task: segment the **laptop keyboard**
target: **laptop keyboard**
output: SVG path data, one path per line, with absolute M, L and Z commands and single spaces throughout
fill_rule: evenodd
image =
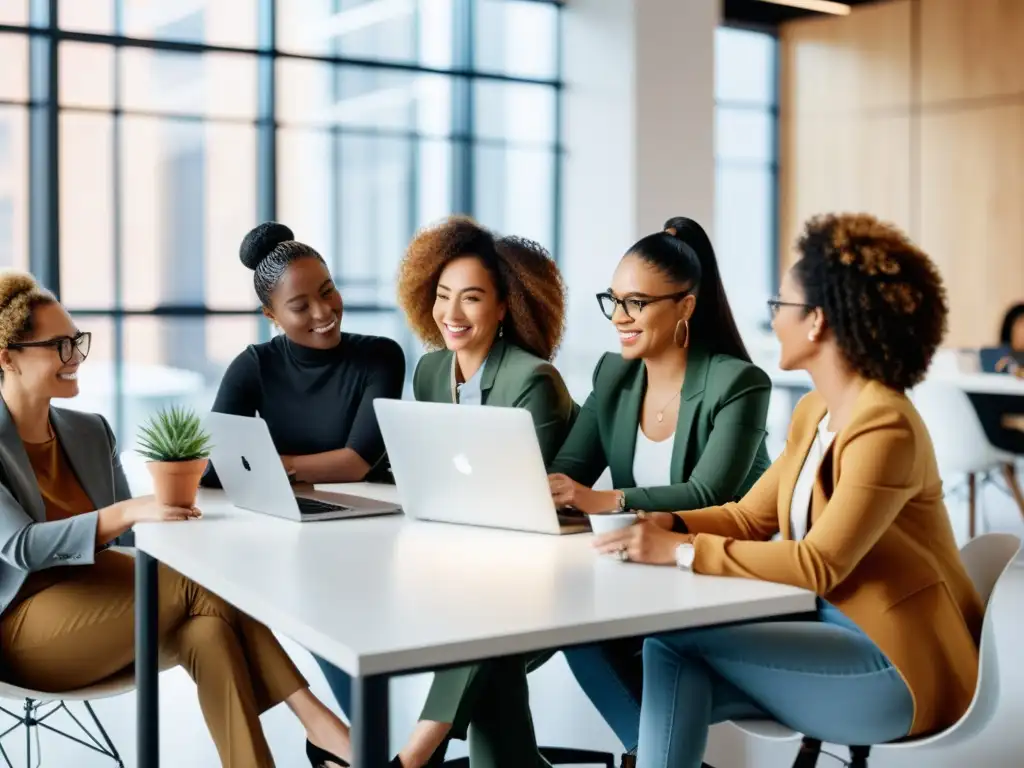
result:
M 303 497 L 297 497 L 297 502 L 299 510 L 302 515 L 316 516 L 317 515 L 341 511 L 348 511 L 352 509 L 351 507 L 339 504 Z

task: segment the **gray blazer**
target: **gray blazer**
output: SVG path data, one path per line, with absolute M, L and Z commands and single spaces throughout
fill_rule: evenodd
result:
M 4 401 L 0 397 L 0 613 L 6 610 L 19 591 L 29 572 L 60 566 L 93 564 L 95 557 L 98 513 L 94 511 L 64 520 L 46 522 L 44 504 L 34 473 L 14 422 Z M 110 426 L 101 415 L 50 407 L 50 418 L 53 429 L 83 489 L 97 510 L 131 497 Z

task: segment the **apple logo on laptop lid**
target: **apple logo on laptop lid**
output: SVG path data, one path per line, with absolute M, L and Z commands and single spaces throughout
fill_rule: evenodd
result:
M 456 470 L 460 473 L 467 476 L 471 475 L 473 470 L 468 458 L 463 454 L 458 454 L 453 459 L 453 464 Z

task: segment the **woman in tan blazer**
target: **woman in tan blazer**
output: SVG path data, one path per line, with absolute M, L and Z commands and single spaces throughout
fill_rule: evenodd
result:
M 676 566 L 699 573 L 760 579 L 810 589 L 820 598 L 818 614 L 803 621 L 777 621 L 683 632 L 646 641 L 637 764 L 643 768 L 700 767 L 709 726 L 721 720 L 768 716 L 824 742 L 873 744 L 944 729 L 966 711 L 975 689 L 983 607 L 961 563 L 943 499 L 941 480 L 928 432 L 904 391 L 921 381 L 946 328 L 945 292 L 933 263 L 898 231 L 864 215 L 818 217 L 809 222 L 798 244 L 801 258 L 784 278 L 779 299 L 770 302 L 781 347 L 781 368 L 808 370 L 816 388 L 796 408 L 784 453 L 739 502 L 702 510 L 646 515 L 643 523 L 596 540 L 597 547 L 628 561 Z

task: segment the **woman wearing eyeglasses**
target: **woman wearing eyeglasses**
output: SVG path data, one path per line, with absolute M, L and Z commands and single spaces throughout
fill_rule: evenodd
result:
M 622 354 L 605 354 L 593 375 L 593 390 L 551 468 L 550 486 L 556 505 L 586 512 L 687 510 L 731 502 L 746 493 L 770 464 L 765 445 L 765 426 L 771 387 L 769 377 L 751 362 L 733 319 L 710 240 L 698 223 L 685 217 L 670 218 L 663 230 L 641 239 L 626 252 L 614 273 L 609 290 L 597 296 L 601 310 L 618 332 Z M 582 688 L 603 712 L 621 711 L 606 704 L 608 697 L 625 697 L 639 708 L 641 671 L 639 641 L 624 641 L 566 651 L 565 655 Z M 637 747 L 637 728 L 634 718 L 609 719 L 627 751 Z M 593 672 L 610 664 L 618 671 L 621 690 L 610 691 Z M 615 490 L 599 491 L 591 487 L 607 467 Z
M 52 401 L 78 395 L 78 369 L 89 353 L 90 333 L 80 331 L 64 308 L 28 274 L 8 271 L 0 274 L 0 620 L 4 681 L 33 690 L 56 692 L 78 690 L 129 670 L 134 660 L 134 557 L 108 547 L 137 522 L 187 521 L 201 516 L 198 510 L 162 505 L 150 497 L 132 499 L 109 425 L 102 416 L 50 406 Z M 274 763 L 258 715 L 285 701 L 303 723 L 310 744 L 340 752 L 349 751 L 346 726 L 315 698 L 272 632 L 169 568 L 160 568 L 159 617 L 162 650 L 182 664 L 197 684 L 200 704 L 223 765 L 232 768 L 270 768 Z
M 795 409 L 784 453 L 740 502 L 698 510 L 654 514 L 638 525 L 595 539 L 595 547 L 639 563 L 674 567 L 700 574 L 756 579 L 803 588 L 818 595 L 818 613 L 800 620 L 758 622 L 684 631 L 644 641 L 642 710 L 609 701 L 639 732 L 639 768 L 707 768 L 702 761 L 710 725 L 735 718 L 772 718 L 815 740 L 849 745 L 871 745 L 947 729 L 967 711 L 976 690 L 983 606 L 958 554 L 929 432 L 905 392 L 923 379 L 947 326 L 946 292 L 934 263 L 901 232 L 866 215 L 826 215 L 808 221 L 797 245 L 800 258 L 783 278 L 780 298 L 772 303 L 774 331 L 781 344 L 780 368 L 808 371 L 815 387 Z

